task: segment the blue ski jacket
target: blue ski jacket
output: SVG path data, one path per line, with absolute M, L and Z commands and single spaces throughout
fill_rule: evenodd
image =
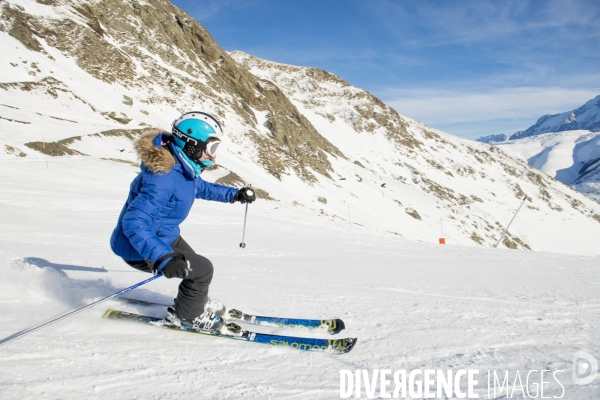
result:
M 174 148 L 175 144 L 172 136 L 154 129 L 142 135 L 136 143 L 136 149 L 142 162 L 141 171 L 131 184 L 127 200 L 119 216 L 118 221 L 110 240 L 111 248 L 115 254 L 127 260 L 136 261 L 149 260 L 154 263 L 163 256 L 172 252 L 170 246 L 180 235 L 179 225 L 185 220 L 196 198 L 224 202 L 229 202 L 236 193 L 238 189 L 204 181 L 201 177 L 194 177 L 194 172 L 188 162 L 182 158 Z

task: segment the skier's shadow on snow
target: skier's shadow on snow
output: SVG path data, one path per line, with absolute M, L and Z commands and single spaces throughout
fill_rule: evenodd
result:
M 108 272 L 106 269 L 102 268 L 89 267 L 72 265 L 60 264 L 53 263 L 41 258 L 33 257 L 28 257 L 23 259 L 26 262 L 32 265 L 34 265 L 40 268 L 51 268 L 55 270 L 62 275 L 67 276 L 64 271 L 76 271 L 99 272 Z

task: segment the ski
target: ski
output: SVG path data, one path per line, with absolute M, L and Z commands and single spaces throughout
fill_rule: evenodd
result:
M 248 324 L 270 326 L 282 328 L 289 328 L 304 327 L 310 329 L 326 329 L 329 334 L 333 335 L 338 333 L 345 329 L 345 323 L 340 319 L 326 319 L 322 320 L 314 319 L 302 319 L 275 317 L 262 316 L 247 314 L 236 309 L 230 309 L 223 319 L 243 322 Z M 170 305 L 143 300 L 134 299 L 120 296 L 119 300 L 132 304 L 137 304 L 147 306 L 162 306 L 167 307 Z
M 223 329 L 225 332 L 215 330 L 204 332 L 191 329 L 183 329 L 177 326 L 167 323 L 161 318 L 154 317 L 111 309 L 108 309 L 102 318 L 116 320 L 126 320 L 150 324 L 158 327 L 192 333 L 198 334 L 252 342 L 276 346 L 283 346 L 306 351 L 321 351 L 336 354 L 342 354 L 350 352 L 357 342 L 357 338 L 328 339 L 297 337 L 259 333 L 246 330 L 233 322 L 227 323 Z
M 311 329 L 320 328 L 325 328 L 329 334 L 333 335 L 338 333 L 345 329 L 345 323 L 340 319 L 317 320 L 309 319 L 298 319 L 262 316 L 251 315 L 235 309 L 230 309 L 225 317 L 227 319 L 236 320 L 250 324 L 291 328 L 299 327 L 303 327 Z

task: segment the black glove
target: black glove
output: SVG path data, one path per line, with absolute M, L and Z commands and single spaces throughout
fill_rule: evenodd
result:
M 161 257 L 161 258 L 172 257 L 159 272 L 163 274 L 168 280 L 174 277 L 183 279 L 183 278 L 187 277 L 190 270 L 186 261 L 182 254 L 178 253 L 173 253 L 166 256 Z M 160 266 L 160 259 L 156 262 Z
M 168 279 L 175 277 L 183 279 L 188 275 L 189 271 L 187 263 L 181 259 L 177 258 L 173 258 L 166 264 L 160 272 Z
M 233 197 L 230 202 L 233 203 L 237 201 L 238 201 L 243 204 L 247 202 L 247 203 L 251 203 L 255 201 L 256 199 L 255 191 L 252 189 L 248 187 L 244 187 L 238 190 L 238 191 Z

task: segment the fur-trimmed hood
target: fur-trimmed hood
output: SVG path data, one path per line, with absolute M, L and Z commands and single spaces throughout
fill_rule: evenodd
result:
M 145 131 L 135 143 L 135 147 L 140 160 L 144 163 L 150 172 L 155 173 L 167 173 L 171 171 L 176 162 L 174 157 L 167 147 L 162 145 L 166 141 L 162 139 L 163 135 L 167 139 L 173 138 L 170 134 L 163 132 L 158 129 L 150 129 Z

